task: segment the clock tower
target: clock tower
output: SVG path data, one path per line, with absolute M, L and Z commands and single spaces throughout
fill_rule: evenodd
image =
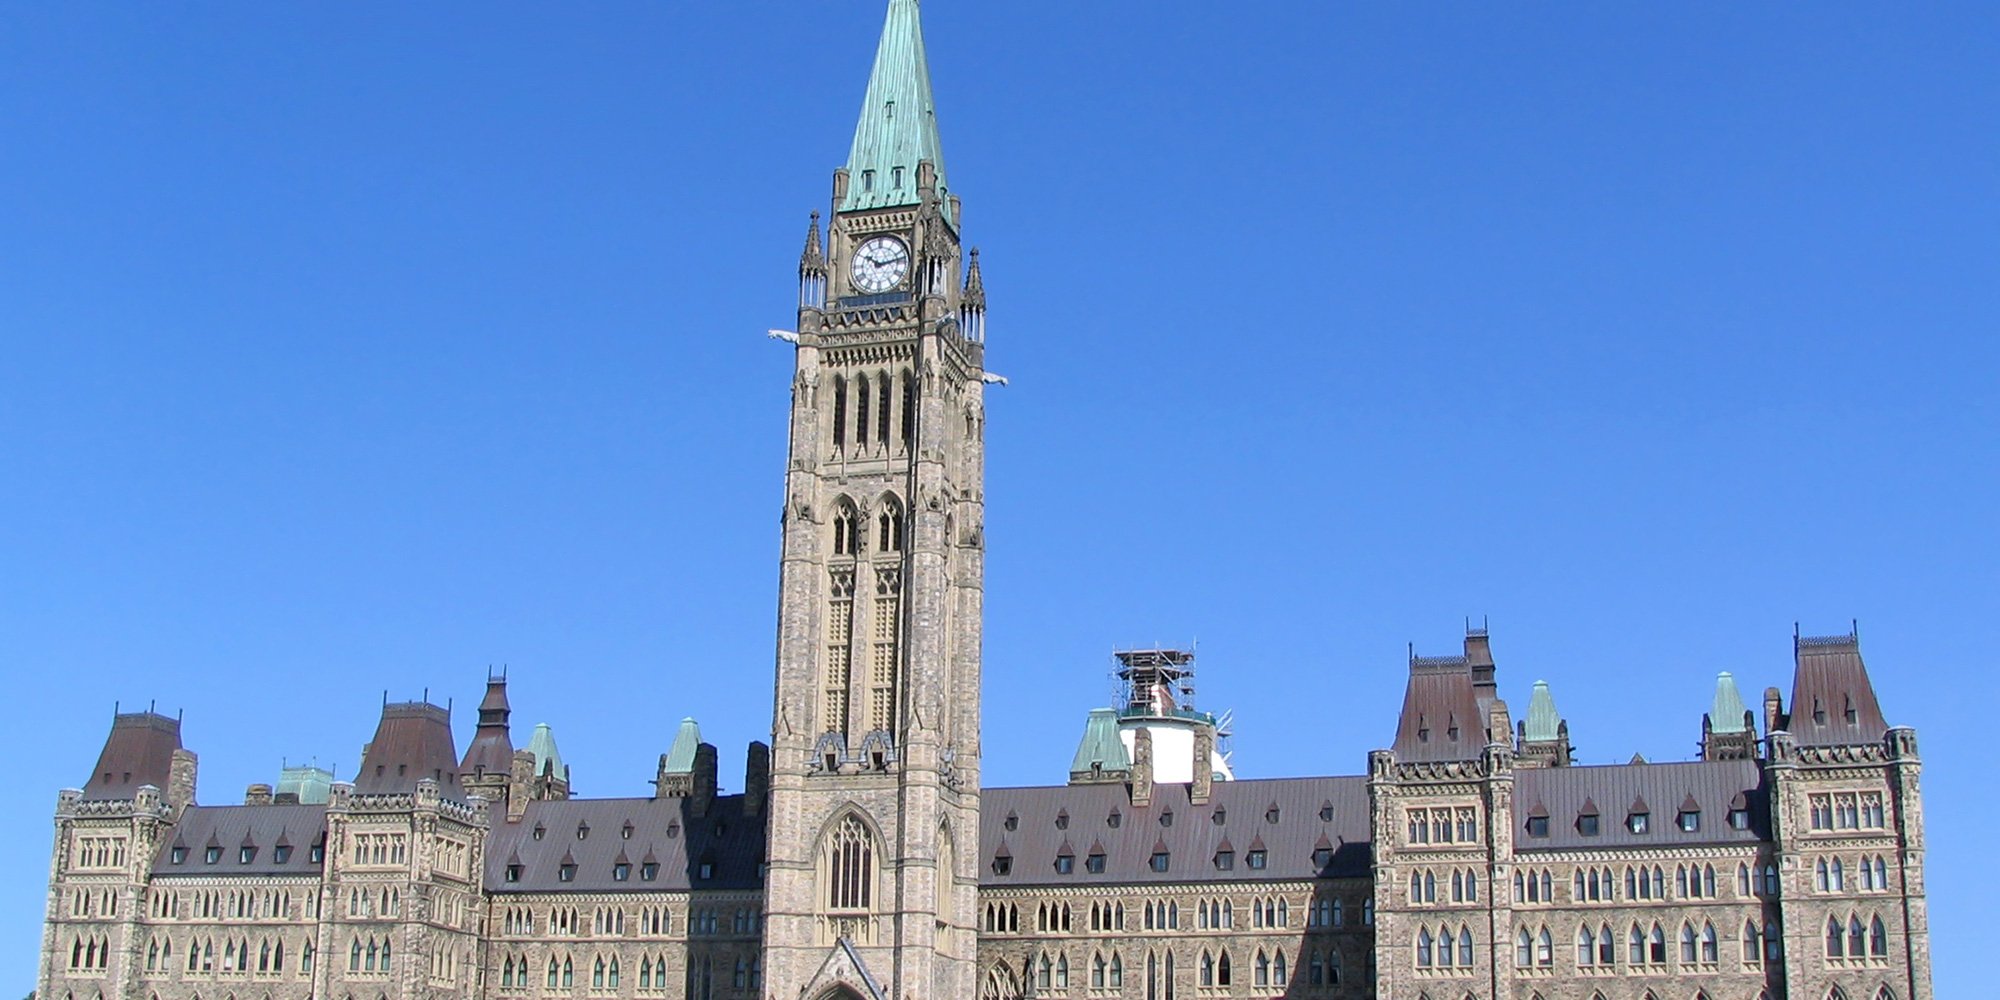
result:
M 976 255 L 962 252 L 961 203 L 947 183 L 916 0 L 891 0 L 847 164 L 836 172 L 825 232 L 814 212 L 802 260 L 781 559 L 764 933 L 765 995 L 770 1000 L 925 1000 L 974 996 L 983 530 L 983 290 Z

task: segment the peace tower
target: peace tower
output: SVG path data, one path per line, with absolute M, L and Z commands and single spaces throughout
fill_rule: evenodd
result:
M 802 258 L 780 580 L 764 948 L 767 998 L 788 1000 L 852 992 L 859 996 L 966 997 L 974 994 L 976 868 L 982 572 L 983 293 L 976 256 L 964 267 L 960 203 L 947 182 L 916 0 L 892 0 L 846 166 L 836 171 L 824 242 L 814 212 Z

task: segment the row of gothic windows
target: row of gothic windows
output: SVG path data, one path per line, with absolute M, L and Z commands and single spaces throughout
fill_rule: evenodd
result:
M 834 377 L 833 384 L 832 442 L 836 451 L 885 450 L 893 444 L 898 450 L 907 450 L 915 434 L 916 384 L 911 372 L 899 371 L 893 381 L 888 371 Z M 901 390 L 899 401 L 891 384 Z
M 864 522 L 858 510 L 844 498 L 835 505 L 832 521 L 833 531 L 833 555 L 856 557 L 868 549 Z M 898 553 L 903 549 L 905 519 L 900 504 L 892 497 L 883 497 L 874 520 L 874 551 L 885 553 Z

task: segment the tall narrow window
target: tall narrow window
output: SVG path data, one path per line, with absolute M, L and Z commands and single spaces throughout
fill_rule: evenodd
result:
M 873 871 L 874 865 L 872 835 L 858 816 L 849 815 L 843 819 L 828 837 L 824 853 L 824 866 L 827 890 L 825 898 L 828 908 L 834 910 L 866 910 L 871 908 Z
M 892 400 L 890 375 L 879 372 L 876 377 L 877 421 L 876 441 L 885 446 L 890 440 L 891 425 L 891 404 Z
M 900 570 L 893 568 L 877 569 L 875 602 L 873 609 L 870 651 L 870 730 L 893 731 L 895 725 L 900 601 Z
M 916 384 L 912 373 L 906 370 L 900 373 L 901 398 L 900 413 L 900 431 L 903 448 L 908 451 L 915 437 L 916 401 Z
M 853 594 L 853 570 L 835 571 L 832 578 L 826 630 L 826 655 L 822 730 L 846 732 L 848 724 L 851 675 Z
M 870 439 L 871 421 L 870 397 L 871 379 L 865 375 L 855 377 L 854 384 L 856 399 L 855 443 L 857 447 L 864 448 L 868 445 Z
M 836 375 L 833 381 L 833 403 L 832 438 L 835 449 L 843 449 L 846 444 L 847 412 L 848 397 L 846 379 Z

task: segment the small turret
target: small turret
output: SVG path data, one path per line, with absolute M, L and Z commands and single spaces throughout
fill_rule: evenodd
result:
M 695 774 L 698 752 L 702 742 L 698 722 L 689 716 L 681 721 L 674 740 L 668 752 L 661 756 L 656 781 L 656 798 L 686 798 L 694 794 Z
M 477 729 L 460 764 L 461 784 L 468 795 L 477 792 L 492 801 L 504 801 L 508 794 L 514 749 L 511 741 L 510 722 L 511 710 L 506 691 L 505 674 L 496 676 L 489 672 L 486 692 L 479 706 Z
M 986 308 L 986 296 L 980 262 L 980 250 L 974 246 L 969 253 L 969 264 L 960 298 L 959 325 L 961 334 L 967 341 L 977 344 L 984 344 L 984 324 Z
M 568 799 L 571 792 L 570 771 L 560 756 L 551 727 L 546 723 L 538 723 L 532 733 L 526 750 L 532 757 L 533 774 L 530 792 L 533 799 Z
M 1757 739 L 1754 713 L 1746 707 L 1731 673 L 1725 671 L 1718 674 L 1715 692 L 1710 711 L 1704 714 L 1702 721 L 1701 760 L 1754 760 L 1757 755 Z
M 1526 718 L 1517 726 L 1517 766 L 1524 768 L 1543 767 L 1562 767 L 1571 765 L 1573 748 L 1570 744 L 1566 720 L 1561 718 L 1547 682 L 1539 680 L 1534 684 Z
M 800 284 L 799 305 L 801 309 L 821 310 L 825 306 L 828 277 L 828 263 L 823 251 L 820 234 L 819 212 L 811 212 L 808 230 L 799 268 Z
M 1116 710 L 1106 708 L 1092 709 L 1087 719 L 1085 732 L 1073 759 L 1070 775 L 1070 784 L 1122 783 L 1130 776 L 1131 761 L 1120 735 Z

